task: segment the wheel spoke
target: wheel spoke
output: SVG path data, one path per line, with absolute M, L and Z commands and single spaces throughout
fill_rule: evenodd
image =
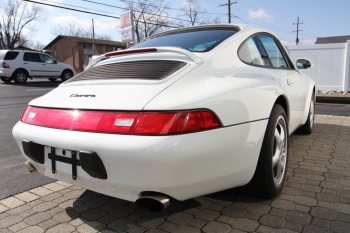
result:
M 280 134 L 281 141 L 284 142 L 285 140 L 285 131 L 282 125 L 280 124 L 279 123 L 279 127 L 281 131 Z
M 280 158 L 280 151 L 281 150 L 277 149 L 275 154 L 274 155 L 272 159 L 272 165 L 273 169 L 276 165 L 278 165 Z
M 276 141 L 277 146 L 278 148 L 278 146 L 281 142 L 281 137 L 280 133 L 277 128 L 276 126 L 274 137 Z

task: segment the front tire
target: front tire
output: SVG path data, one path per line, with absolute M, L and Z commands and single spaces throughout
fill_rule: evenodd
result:
M 65 70 L 62 72 L 61 79 L 63 82 L 68 80 L 69 79 L 73 76 L 73 73 L 69 70 Z
M 304 125 L 300 126 L 298 130 L 297 131 L 298 134 L 309 135 L 313 132 L 314 121 L 315 115 L 315 93 L 313 92 L 311 97 L 309 111 L 308 117 L 306 122 Z
M 23 84 L 27 82 L 28 75 L 27 75 L 26 71 L 20 70 L 19 70 L 15 72 L 13 76 L 13 79 L 15 83 L 19 84 Z
M 12 78 L 6 77 L 1 77 L 1 80 L 5 83 L 10 83 L 12 80 Z
M 287 116 L 283 107 L 277 104 L 273 107 L 264 137 L 262 147 L 260 153 L 258 162 L 255 173 L 247 188 L 251 194 L 271 199 L 277 196 L 281 193 L 285 181 L 287 170 L 289 143 L 289 137 Z

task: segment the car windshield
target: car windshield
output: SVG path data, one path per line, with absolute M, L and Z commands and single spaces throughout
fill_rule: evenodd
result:
M 156 37 L 148 39 L 130 48 L 133 49 L 137 48 L 152 47 L 163 47 L 165 46 L 182 48 L 192 52 L 206 52 L 212 49 L 219 44 L 229 37 L 236 33 L 236 31 L 231 29 L 209 29 L 207 30 L 201 30 L 182 32 L 181 33 L 167 34 L 163 36 Z

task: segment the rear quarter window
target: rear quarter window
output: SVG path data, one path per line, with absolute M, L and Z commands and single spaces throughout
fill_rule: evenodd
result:
M 12 60 L 16 59 L 17 55 L 18 57 L 19 52 L 10 51 L 8 52 L 7 52 L 4 58 L 4 60 Z

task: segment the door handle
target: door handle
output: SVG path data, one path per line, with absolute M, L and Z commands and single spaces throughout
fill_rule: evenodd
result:
M 45 65 L 47 64 L 43 64 L 41 65 Z
M 291 85 L 295 82 L 294 81 L 288 78 L 287 80 L 287 84 L 290 85 Z
M 24 64 L 29 64 L 25 62 Z

